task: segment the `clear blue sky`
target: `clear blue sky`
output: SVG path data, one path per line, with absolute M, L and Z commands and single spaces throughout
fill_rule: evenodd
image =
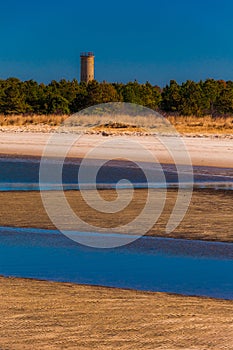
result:
M 79 55 L 81 51 L 94 51 L 96 58 L 96 79 L 100 81 L 104 80 L 125 82 L 136 79 L 140 82 L 148 81 L 163 86 L 171 79 L 175 79 L 179 82 L 192 79 L 196 81 L 210 77 L 218 79 L 233 80 L 233 0 L 169 0 L 137 1 L 125 0 L 111 1 L 47 0 L 34 1 L 30 0 L 11 0 L 0 4 L 0 31 L 1 35 L 0 50 L 0 78 L 15 76 L 23 80 L 34 79 L 40 82 L 47 82 L 53 79 L 59 80 L 62 78 L 71 79 L 75 77 L 79 79 Z

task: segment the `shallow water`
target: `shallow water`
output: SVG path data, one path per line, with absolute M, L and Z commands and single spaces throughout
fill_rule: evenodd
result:
M 2 157 L 0 160 L 0 191 L 26 191 L 43 189 L 46 190 L 54 190 L 58 188 L 56 182 L 51 178 L 49 183 L 39 185 L 39 180 L 40 158 L 10 158 Z M 98 174 L 96 181 L 99 187 L 104 188 L 113 188 L 117 182 L 122 179 L 126 179 L 133 183 L 135 188 L 141 188 L 148 187 L 145 176 L 142 170 L 136 166 L 131 162 L 121 162 L 121 166 L 115 161 L 111 161 L 101 168 Z M 205 167 L 197 166 L 193 168 L 195 187 L 200 188 L 233 189 L 233 170 L 228 168 Z M 166 186 L 172 188 L 177 187 L 178 180 L 176 167 L 174 165 L 164 164 L 161 166 L 167 183 L 163 184 L 155 180 L 160 179 L 161 170 L 160 166 L 153 165 L 152 169 L 150 163 L 142 163 L 142 166 L 148 169 L 154 179 L 150 186 L 157 188 Z M 62 180 L 64 190 L 79 189 L 78 178 L 78 172 L 80 160 L 68 160 L 64 163 Z M 48 160 L 48 171 L 52 173 L 58 161 L 54 160 Z M 185 180 L 186 167 L 184 165 L 182 178 L 184 182 L 183 185 L 185 187 L 190 185 L 190 178 L 187 174 L 187 183 Z M 89 172 L 95 167 L 96 161 L 90 161 Z
M 136 289 L 141 290 L 167 292 L 229 299 L 233 300 L 233 248 L 232 244 L 144 237 L 129 245 L 113 249 L 95 249 L 82 246 L 70 240 L 58 232 L 38 229 L 2 228 L 0 230 L 0 274 L 7 276 L 28 277 L 48 280 L 72 282 L 82 284 L 87 284 Z
M 5 228 L 3 226 L 0 230 L 0 274 L 7 276 L 29 277 L 34 278 L 88 284 L 153 291 L 169 292 L 182 294 L 206 296 L 229 299 L 233 300 L 233 244 L 192 241 L 145 237 L 138 240 L 129 245 L 119 248 L 104 250 L 89 248 L 79 245 L 56 231 L 33 229 Z M 0 191 L 17 190 L 39 190 L 39 159 L 14 159 L 0 158 Z M 145 178 L 140 169 L 134 167 L 126 162 L 122 168 L 115 163 L 109 164 L 99 172 L 97 181 L 99 185 L 110 187 L 123 178 L 132 181 L 136 187 L 143 187 L 145 183 Z M 232 189 L 233 179 L 232 169 L 205 167 L 194 167 L 195 183 L 197 187 L 207 187 Z M 65 166 L 63 172 L 64 188 L 78 188 L 77 177 L 79 161 L 68 161 Z M 162 165 L 168 186 L 172 187 L 177 185 L 177 176 L 175 167 L 171 165 Z M 56 189 L 56 183 L 45 184 L 44 189 Z M 99 239 L 105 239 L 104 235 L 100 235 Z M 160 186 L 155 182 L 154 186 Z

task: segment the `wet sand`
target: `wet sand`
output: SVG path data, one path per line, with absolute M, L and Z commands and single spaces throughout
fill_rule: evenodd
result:
M 168 191 L 165 207 L 159 219 L 152 229 L 148 233 L 148 235 L 190 239 L 194 239 L 229 242 L 233 242 L 233 231 L 232 227 L 233 221 L 232 215 L 233 199 L 233 191 L 215 190 L 194 190 L 190 206 L 183 220 L 177 228 L 170 234 L 165 234 L 165 228 L 175 203 L 177 196 L 177 191 L 172 189 Z M 57 229 L 50 220 L 43 206 L 39 192 L 33 191 L 29 192 L 19 191 L 21 192 L 0 192 L 0 226 L 27 227 L 50 229 Z M 99 212 L 89 207 L 83 199 L 79 191 L 66 191 L 66 198 L 71 207 L 78 216 L 85 221 L 97 227 L 105 227 L 109 228 L 125 224 L 133 220 L 141 211 L 145 204 L 147 197 L 147 190 L 140 189 L 135 190 L 133 199 L 127 208 L 113 215 Z M 116 192 L 113 190 L 101 190 L 99 193 L 105 200 L 110 201 L 116 199 Z M 63 212 L 63 207 L 59 203 L 58 193 L 53 191 L 55 208 L 57 214 L 62 216 Z M 73 223 L 63 215 L 63 227 L 68 230 L 73 228 Z M 162 190 L 155 190 L 156 196 L 162 196 Z M 147 215 L 153 215 L 153 209 Z M 127 194 L 127 190 L 122 190 Z
M 232 301 L 217 300 L 206 298 L 188 297 L 158 293 L 154 293 L 115 289 L 92 286 L 82 286 L 70 284 L 11 278 L 0 277 L 0 307 L 1 311 L 0 326 L 0 348 L 13 350 L 68 349 L 102 349 L 106 350 L 119 349 L 147 349 L 176 350 L 180 349 L 193 350 L 217 350 L 233 348 L 233 305 Z

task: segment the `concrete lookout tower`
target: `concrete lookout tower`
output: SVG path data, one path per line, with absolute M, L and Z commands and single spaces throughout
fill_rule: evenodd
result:
M 84 52 L 80 54 L 81 66 L 81 74 L 80 78 L 81 82 L 85 82 L 87 83 L 90 81 L 94 80 L 94 56 L 93 52 Z

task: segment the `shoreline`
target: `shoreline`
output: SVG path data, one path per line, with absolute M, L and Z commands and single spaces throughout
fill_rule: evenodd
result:
M 20 277 L 16 276 L 4 275 L 0 274 L 0 281 L 3 280 L 18 280 L 28 282 L 32 281 L 37 282 L 47 283 L 52 285 L 75 286 L 95 288 L 99 289 L 103 289 L 111 291 L 130 292 L 135 292 L 139 294 L 152 295 L 162 294 L 167 296 L 178 297 L 205 300 L 222 301 L 226 302 L 231 303 L 233 304 L 233 299 L 229 299 L 217 297 L 213 297 L 201 295 L 190 294 L 190 295 L 186 294 L 170 292 L 153 291 L 147 290 L 142 290 L 134 288 L 130 288 L 124 287 L 124 288 L 112 286 L 105 286 L 100 284 L 80 283 L 62 281 L 58 281 L 40 278 L 28 277 Z
M 184 143 L 191 157 L 192 165 L 197 166 L 203 166 L 233 168 L 233 162 L 232 158 L 233 150 L 233 139 L 221 139 L 209 137 L 182 137 L 181 139 Z M 84 135 L 80 137 L 77 147 L 73 147 L 67 156 L 69 158 L 82 159 L 86 153 L 101 143 L 111 140 L 118 139 L 124 141 L 129 140 L 139 144 L 148 149 L 151 153 L 157 157 L 160 164 L 173 164 L 174 162 L 172 158 L 164 147 L 156 137 L 146 136 L 121 136 L 117 139 L 115 136 L 89 135 Z M 26 133 L 5 133 L 1 133 L 0 154 L 9 157 L 33 157 L 40 158 L 47 143 L 49 138 L 55 134 L 51 133 L 34 133 L 30 132 Z M 112 159 L 113 156 L 116 157 L 116 152 L 114 153 L 112 148 L 106 147 L 103 143 L 96 156 L 96 159 Z M 131 155 L 139 161 L 149 161 L 146 158 L 139 154 L 137 148 L 133 150 L 129 151 L 127 144 L 122 149 L 126 158 Z M 59 157 L 60 152 L 64 147 L 63 138 L 67 134 L 61 134 L 61 143 L 57 144 L 57 149 L 53 156 Z M 180 161 L 177 163 L 182 164 L 182 150 L 178 151 Z M 176 138 L 173 138 L 175 144 Z
M 178 241 L 191 242 L 204 243 L 208 243 L 225 244 L 232 245 L 233 241 L 233 240 L 227 240 L 207 239 L 203 239 L 199 238 L 199 239 L 192 237 L 188 238 L 182 237 L 177 236 L 177 237 L 172 236 L 158 235 L 154 236 L 145 234 L 141 237 L 146 238 L 156 238 L 164 240 Z M 53 234 L 55 234 L 60 230 L 53 228 L 55 229 L 47 229 L 39 227 L 33 227 L 25 226 L 27 227 L 14 226 L 10 226 L 6 225 L 4 226 L 0 226 L 0 230 L 2 228 L 7 230 L 10 229 L 20 229 L 37 230 L 35 229 L 46 231 L 44 232 L 45 234 L 47 230 L 50 234 L 54 230 Z M 93 234 L 99 234 L 98 232 L 94 233 L 93 231 Z M 104 234 L 108 235 L 108 232 Z M 115 233 L 116 236 L 119 233 Z M 136 233 L 135 236 L 137 236 Z

